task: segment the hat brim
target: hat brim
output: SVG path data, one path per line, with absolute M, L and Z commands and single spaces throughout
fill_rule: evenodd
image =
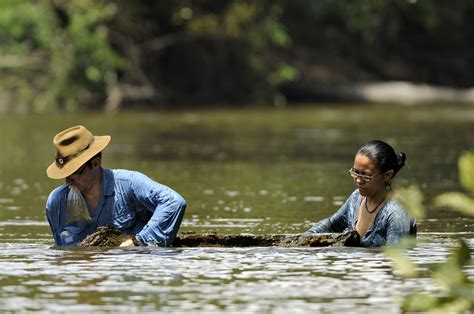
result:
M 105 136 L 94 136 L 94 140 L 90 146 L 80 154 L 77 157 L 73 158 L 63 165 L 59 167 L 55 160 L 47 169 L 47 176 L 52 179 L 62 179 L 67 177 L 74 173 L 78 169 L 89 160 L 104 149 L 109 143 L 112 137 L 107 135 Z

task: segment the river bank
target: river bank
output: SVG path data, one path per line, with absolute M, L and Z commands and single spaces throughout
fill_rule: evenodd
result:
M 474 88 L 457 88 L 405 81 L 367 82 L 361 82 L 352 84 L 344 83 L 319 83 L 307 81 L 288 85 L 285 89 L 285 92 L 290 99 L 303 100 L 311 99 L 321 101 L 369 103 L 387 103 L 403 105 L 434 104 L 446 103 L 447 104 L 474 104 Z

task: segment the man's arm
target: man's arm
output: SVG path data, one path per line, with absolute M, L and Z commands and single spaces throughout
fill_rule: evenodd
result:
M 57 190 L 54 190 L 49 196 L 47 200 L 45 210 L 47 219 L 50 226 L 51 230 L 56 246 L 62 246 L 59 229 L 60 225 L 60 211 L 58 206 L 59 204 L 59 194 Z
M 179 229 L 186 207 L 186 202 L 177 192 L 166 186 L 156 182 L 141 173 L 135 172 L 131 185 L 131 190 L 139 204 L 148 210 L 154 213 L 148 222 L 144 227 L 137 235 L 145 244 L 155 244 L 161 246 L 167 246 L 171 245 Z

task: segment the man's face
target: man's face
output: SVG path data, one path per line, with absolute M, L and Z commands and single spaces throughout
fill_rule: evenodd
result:
M 93 184 L 96 177 L 95 175 L 96 169 L 101 166 L 97 164 L 96 160 L 91 160 L 82 166 L 75 172 L 69 176 L 65 178 L 66 184 L 73 186 L 77 188 L 84 194 L 91 188 Z

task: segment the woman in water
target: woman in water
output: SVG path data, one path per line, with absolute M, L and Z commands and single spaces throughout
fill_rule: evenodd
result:
M 368 247 L 377 247 L 385 245 L 393 245 L 398 243 L 402 237 L 409 235 L 416 235 L 416 222 L 396 200 L 390 198 L 388 193 L 392 189 L 391 182 L 395 176 L 405 163 L 406 156 L 403 152 L 396 153 L 390 145 L 382 141 L 375 140 L 369 142 L 360 148 L 356 154 L 353 167 L 349 171 L 350 176 L 354 179 L 357 188 L 350 196 L 342 207 L 332 216 L 317 223 L 302 235 L 309 236 L 319 233 L 332 233 L 341 232 L 347 229 L 357 231 L 361 239 L 361 246 Z

